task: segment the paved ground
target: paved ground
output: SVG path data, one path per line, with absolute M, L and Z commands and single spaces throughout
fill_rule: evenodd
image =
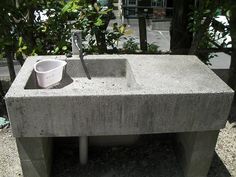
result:
M 231 56 L 222 52 L 218 53 L 215 53 L 217 56 L 210 60 L 210 61 L 212 65 L 213 66 L 209 66 L 210 68 L 219 69 L 228 69 L 230 67 L 231 57 Z
M 165 51 L 169 51 L 170 47 L 170 38 L 169 31 L 165 31 L 153 30 L 152 31 L 150 27 L 147 27 L 147 42 L 151 44 L 152 43 L 153 43 L 159 46 L 159 50 Z M 138 43 L 139 41 L 139 29 L 138 25 L 130 25 L 132 26 L 128 26 L 128 30 L 134 31 L 133 32 L 132 36 L 136 38 Z
M 147 26 L 147 42 L 150 43 L 154 43 L 158 45 L 159 46 L 159 50 L 165 51 L 169 51 L 170 49 L 170 36 L 169 29 L 163 30 L 162 31 L 158 30 L 153 30 L 152 31 L 151 26 Z M 228 69 L 230 65 L 230 63 L 231 57 L 228 55 L 222 52 L 218 53 L 215 53 L 217 56 L 210 60 L 211 66 L 209 66 L 210 68 L 219 69 Z M 138 21 L 133 19 L 130 22 L 126 21 L 124 23 L 128 24 L 127 28 L 128 34 L 125 36 L 129 37 L 131 36 L 135 38 L 137 43 L 138 41 L 139 43 L 139 32 Z M 112 21 L 109 23 L 111 24 L 115 22 L 116 22 L 120 24 L 122 22 L 115 20 Z M 119 46 L 122 47 L 123 41 L 121 41 Z
M 0 65 L 0 80 L 9 80 L 9 73 L 7 65 L 3 64 L 5 65 Z M 14 65 L 16 73 L 18 73 L 21 67 L 19 64 L 15 64 L 15 67 Z
M 165 51 L 169 51 L 170 47 L 170 38 L 169 31 L 167 30 L 165 31 L 153 30 L 150 28 L 152 27 L 147 25 L 147 41 L 149 44 L 153 43 L 159 46 L 159 50 Z M 125 24 L 127 24 L 127 33 L 124 35 L 127 37 L 132 37 L 136 39 L 135 41 L 139 43 L 139 29 L 138 22 L 139 21 L 133 20 L 130 22 L 125 21 Z M 110 22 L 110 26 L 112 26 L 112 24 L 116 22 L 116 23 L 120 24 L 122 23 L 118 20 L 113 20 Z M 121 49 L 123 45 L 123 42 L 126 40 L 121 39 L 121 43 L 120 41 L 119 46 Z

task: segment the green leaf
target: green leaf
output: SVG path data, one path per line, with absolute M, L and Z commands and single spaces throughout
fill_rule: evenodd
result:
M 18 40 L 18 46 L 20 47 L 22 44 L 23 39 L 21 35 Z
M 59 47 L 56 47 L 53 53 L 57 53 L 59 51 Z
M 229 9 L 226 13 L 226 16 L 229 17 L 230 17 L 230 13 L 231 13 Z
M 64 46 L 63 45 L 62 50 L 66 51 L 64 50 L 67 50 L 67 46 Z
M 42 26 L 42 27 L 41 31 L 44 32 L 46 32 L 47 28 L 47 26 Z
M 98 4 L 96 3 L 94 3 L 94 7 L 97 12 L 99 12 L 100 8 Z
M 27 46 L 25 45 L 20 49 L 25 50 L 27 49 Z
M 68 12 L 68 10 L 72 7 L 73 3 L 73 1 L 69 1 L 62 9 L 62 13 Z
M 100 18 L 99 17 L 96 21 L 95 26 L 102 26 L 104 23 L 102 19 Z
M 103 10 L 102 9 L 99 13 L 103 15 L 106 15 L 107 13 L 112 11 L 112 8 L 108 8 L 110 9 Z
M 120 26 L 119 29 L 120 33 L 123 33 L 121 34 L 125 33 L 126 27 L 126 25 L 124 24 Z
M 204 14 L 207 14 L 211 12 L 211 11 L 212 10 L 208 9 L 204 11 Z

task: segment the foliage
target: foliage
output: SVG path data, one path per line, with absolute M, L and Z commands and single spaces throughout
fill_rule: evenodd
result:
M 137 51 L 138 49 L 139 51 L 139 42 L 138 44 L 132 36 L 131 38 L 129 38 L 125 43 L 124 41 L 123 48 L 127 53 L 136 53 Z
M 113 25 L 112 31 L 107 31 L 106 36 L 107 41 L 106 41 L 108 46 L 109 46 L 114 50 L 112 51 L 117 51 L 118 46 L 120 38 L 125 34 L 126 28 L 126 24 L 123 24 L 119 26 L 117 25 L 119 24 L 115 23 Z
M 67 41 L 70 29 L 72 28 L 70 24 L 67 24 L 68 17 L 60 13 L 60 9 L 64 6 L 64 1 L 32 1 L 22 0 L 17 8 L 14 4 L 5 4 L 1 10 L 3 10 L 5 19 L 5 24 L 8 28 L 1 37 L 1 40 L 4 41 L 1 45 L 3 49 L 8 45 L 10 46 L 12 51 L 15 53 L 17 58 L 23 58 L 27 55 L 44 54 L 51 54 L 64 53 L 59 49 L 67 49 L 63 46 L 69 45 L 69 41 Z M 46 20 L 41 19 L 41 14 L 47 15 L 48 19 Z M 7 28 L 3 26 L 3 30 Z M 3 24 L 1 20 L 1 24 Z
M 224 1 L 221 1 L 221 3 L 210 0 L 205 0 L 207 1 L 200 2 L 200 0 L 198 5 L 194 7 L 191 7 L 192 11 L 189 15 L 189 19 L 190 19 L 188 27 L 191 33 L 192 31 L 195 37 L 197 33 L 202 33 L 199 45 L 198 44 L 198 49 L 197 54 L 200 59 L 207 64 L 209 64 L 209 60 L 215 56 L 214 54 L 201 52 L 201 49 L 216 48 L 223 48 L 229 45 L 228 41 L 226 41 L 226 36 L 229 35 L 229 30 L 228 23 L 224 24 L 216 20 L 219 15 L 225 15 L 228 20 L 229 18 L 229 9 Z M 205 25 L 205 20 L 210 20 L 210 27 L 209 25 Z
M 147 49 L 148 53 L 154 54 L 158 52 L 158 50 L 159 46 L 154 43 L 149 44 L 149 42 L 147 47 L 149 47 Z
M 124 33 L 125 29 L 125 25 L 118 26 L 117 24 L 113 24 L 113 28 L 110 32 L 106 29 L 109 22 L 111 13 L 111 9 L 102 8 L 99 4 L 86 0 L 71 0 L 67 1 L 61 0 L 53 1 L 55 0 L 20 0 L 19 5 L 15 5 L 12 1 L 4 1 L 0 3 L 0 11 L 1 15 L 0 22 L 0 57 L 6 57 L 6 52 L 10 50 L 14 52 L 15 56 L 18 60 L 22 60 L 29 55 L 40 55 L 63 54 L 67 53 L 71 51 L 71 30 L 76 29 L 82 29 L 84 40 L 88 41 L 84 46 L 86 51 L 89 53 L 94 52 L 99 52 L 99 38 L 95 38 L 99 31 L 103 35 L 104 35 L 106 43 L 101 45 L 108 45 L 115 49 L 115 44 L 117 44 L 119 39 Z M 44 14 L 44 18 L 42 18 Z
M 132 37 L 130 38 L 125 42 L 124 41 L 123 47 L 123 51 L 121 51 L 122 53 L 137 54 L 145 53 L 152 54 L 164 54 L 165 52 L 164 53 L 158 50 L 159 46 L 154 43 L 148 43 L 147 46 L 147 52 L 142 52 L 139 47 L 140 45 L 140 43 L 135 41 L 135 38 Z

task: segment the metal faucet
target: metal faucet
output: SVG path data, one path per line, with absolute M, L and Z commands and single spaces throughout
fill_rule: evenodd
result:
M 84 58 L 85 54 L 83 53 L 82 46 L 82 34 L 80 33 L 83 33 L 79 30 L 78 30 L 74 32 L 72 36 L 72 53 L 75 54 L 79 54 L 79 57 L 81 61 L 84 71 L 86 75 L 89 80 L 91 79 L 91 77 L 86 66 L 85 61 L 84 63 Z M 76 50 L 75 48 L 76 46 Z

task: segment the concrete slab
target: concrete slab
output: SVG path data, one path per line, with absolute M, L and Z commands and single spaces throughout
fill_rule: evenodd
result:
M 89 65 L 95 61 L 100 62 L 105 66 L 98 66 L 102 70 L 99 76 L 96 70 L 91 70 L 92 79 L 88 80 L 82 75 L 83 71 L 77 56 L 69 60 L 67 70 L 72 82 L 62 88 L 48 89 L 33 89 L 33 87 L 25 88 L 26 85 L 32 73 L 33 65 L 37 60 L 49 58 L 61 59 L 65 59 L 64 56 L 38 57 L 30 57 L 25 63 L 16 79 L 12 85 L 6 96 L 7 107 L 10 119 L 12 124 L 14 137 L 38 137 L 71 136 L 123 135 L 132 134 L 159 133 L 173 132 L 196 131 L 217 130 L 224 127 L 229 111 L 233 95 L 233 91 L 206 66 L 194 56 L 178 56 L 168 55 L 164 56 L 144 55 L 93 55 L 85 58 L 89 70 L 95 68 L 99 65 Z M 114 65 L 114 60 L 126 61 L 119 66 Z M 125 67 L 126 71 L 122 74 L 120 67 Z M 109 74 L 117 74 L 118 78 Z M 102 87 L 102 82 L 107 83 Z M 121 78 L 125 80 L 119 83 Z
M 21 164 L 24 177 L 50 177 L 50 172 L 48 171 L 48 167 L 46 163 L 44 162 L 46 161 L 40 160 L 35 160 L 31 161 L 21 161 Z
M 178 133 L 177 136 L 177 157 L 179 158 L 179 162 L 181 162 L 181 163 L 185 177 L 206 177 L 208 173 L 211 163 L 214 152 L 217 139 L 219 131 L 208 131 L 204 132 L 198 132 Z
M 50 138 L 24 138 L 20 137 L 22 138 L 16 138 L 17 147 L 21 163 L 22 169 L 24 176 L 25 177 L 50 177 L 51 167 L 51 149 L 52 143 Z
M 51 140 L 48 138 L 18 138 L 16 139 L 18 151 L 20 154 L 20 159 L 23 160 L 42 160 L 48 158 L 50 149 L 51 147 Z

